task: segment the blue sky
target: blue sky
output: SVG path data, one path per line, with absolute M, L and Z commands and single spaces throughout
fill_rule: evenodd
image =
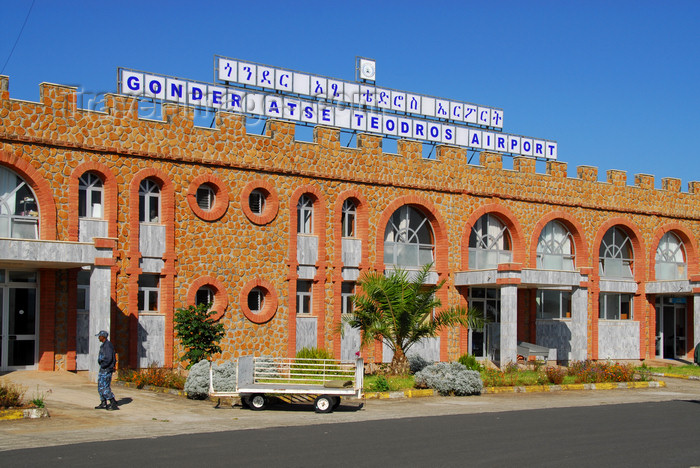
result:
M 3 0 L 0 6 L 0 66 L 10 78 L 10 95 L 15 99 L 37 100 L 41 81 L 73 85 L 91 93 L 115 92 L 118 66 L 212 83 L 214 54 L 348 80 L 353 80 L 356 55 L 377 60 L 377 85 L 504 109 L 504 132 L 554 140 L 559 144 L 559 160 L 569 163 L 569 176 L 574 176 L 578 165 L 598 166 L 601 180 L 609 169 L 627 170 L 630 185 L 636 173 L 653 174 L 658 188 L 663 177 L 682 178 L 684 192 L 689 181 L 700 180 L 700 153 L 695 141 L 700 134 L 700 2 L 696 1 L 448 1 L 251 1 L 243 2 L 125 1 L 116 2 L 36 0 L 20 37 L 20 32 L 32 0 Z M 512 167 L 508 157 L 503 166 Z

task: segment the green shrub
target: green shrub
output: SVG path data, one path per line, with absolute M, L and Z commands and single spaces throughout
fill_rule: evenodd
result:
M 10 382 L 0 381 L 0 408 L 6 408 L 19 407 L 23 406 L 23 399 L 26 388 Z
M 188 361 L 187 369 L 203 359 L 209 359 L 213 354 L 222 352 L 218 342 L 224 337 L 225 333 L 223 324 L 215 321 L 213 317 L 215 313 L 211 309 L 211 304 L 199 304 L 177 309 L 174 315 L 174 327 L 176 334 L 182 345 L 186 350 L 181 360 Z
M 295 357 L 298 359 L 308 359 L 323 360 L 334 359 L 333 355 L 328 351 L 322 348 L 309 347 L 305 347 L 298 351 Z
M 376 392 L 385 392 L 390 390 L 390 386 L 388 381 L 386 377 L 380 374 L 370 385 L 370 390 Z
M 477 360 L 475 356 L 467 353 L 462 355 L 458 358 L 458 362 L 463 365 L 468 369 L 480 372 L 484 370 L 484 366 Z

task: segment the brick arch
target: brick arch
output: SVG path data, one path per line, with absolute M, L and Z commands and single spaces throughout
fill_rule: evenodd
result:
M 228 298 L 226 290 L 222 282 L 216 278 L 211 276 L 204 276 L 198 278 L 191 283 L 186 296 L 188 305 L 195 305 L 196 301 L 196 293 L 201 287 L 206 286 L 210 288 L 214 291 L 214 300 L 211 310 L 216 314 L 212 316 L 215 321 L 220 320 L 223 316 L 228 305 Z
M 416 207 L 427 217 L 431 224 L 435 237 L 434 241 L 435 247 L 435 263 L 434 267 L 440 278 L 447 274 L 448 264 L 448 239 L 444 220 L 435 206 L 431 201 L 414 195 L 408 195 L 397 198 L 393 201 L 384 209 L 380 218 L 377 223 L 376 246 L 376 256 L 375 267 L 377 271 L 384 271 L 384 233 L 388 222 L 391 216 L 400 208 L 405 205 Z
M 511 236 L 513 252 L 513 263 L 524 263 L 526 258 L 524 241 L 521 227 L 516 217 L 510 209 L 499 203 L 490 203 L 479 208 L 472 213 L 467 221 L 463 232 L 461 244 L 462 262 L 462 269 L 468 269 L 469 261 L 469 240 L 472 229 L 476 222 L 485 214 L 495 214 L 507 227 Z
M 34 193 L 36 197 L 39 210 L 39 240 L 57 240 L 57 219 L 56 206 L 51 187 L 47 180 L 28 162 L 14 155 L 10 155 L 6 152 L 0 150 L 0 163 L 16 173 L 27 183 Z
M 362 194 L 358 190 L 352 189 L 345 191 L 338 195 L 332 214 L 332 220 L 333 236 L 336 241 L 337 246 L 341 245 L 340 239 L 342 238 L 341 225 L 339 221 L 342 215 L 342 207 L 345 201 L 349 199 L 353 200 L 356 204 L 357 211 L 356 226 L 356 237 L 361 239 L 363 247 L 360 268 L 367 268 L 368 264 L 368 232 L 369 226 L 368 203 Z M 335 249 L 334 256 L 333 265 L 338 268 L 342 267 L 342 249 Z
M 249 220 L 255 224 L 262 225 L 271 223 L 277 215 L 279 208 L 279 198 L 273 184 L 263 179 L 257 179 L 248 183 L 241 192 L 240 199 L 241 209 Z M 256 189 L 265 194 L 265 205 L 261 214 L 254 214 L 250 208 L 248 200 L 251 193 Z
M 599 255 L 600 245 L 605 234 L 609 229 L 616 226 L 622 228 L 628 235 L 632 243 L 634 256 L 634 280 L 640 282 L 645 280 L 646 276 L 646 265 L 644 261 L 646 257 L 646 251 L 639 228 L 627 218 L 621 217 L 615 217 L 603 223 L 599 228 L 595 238 L 591 257 L 592 273 L 595 277 L 599 277 Z
M 661 239 L 667 232 L 672 232 L 680 238 L 684 245 L 686 253 L 686 261 L 688 278 L 699 273 L 698 256 L 698 246 L 695 237 L 689 229 L 679 223 L 675 222 L 666 224 L 658 228 L 655 233 L 650 245 L 649 256 L 648 276 L 650 281 L 656 279 L 655 263 L 655 256 L 656 250 Z
M 333 237 L 335 244 L 333 259 L 334 282 L 333 287 L 333 326 L 338 327 L 341 321 L 342 281 L 342 228 L 340 220 L 342 213 L 342 206 L 346 200 L 351 199 L 356 203 L 356 215 L 355 236 L 361 240 L 362 246 L 362 253 L 359 267 L 361 271 L 365 271 L 369 266 L 369 250 L 368 235 L 369 225 L 368 204 L 364 196 L 357 189 L 351 189 L 338 194 L 332 213 L 332 221 Z M 334 333 L 333 352 L 336 358 L 341 358 L 340 333 Z
M 376 258 L 375 267 L 377 271 L 381 272 L 385 271 L 384 262 L 384 234 L 390 218 L 398 209 L 405 205 L 411 206 L 418 209 L 426 216 L 431 225 L 435 237 L 434 241 L 435 249 L 435 262 L 434 267 L 438 277 L 438 281 L 446 280 L 448 273 L 448 264 L 449 242 L 447 233 L 446 224 L 435 205 L 431 201 L 415 195 L 406 195 L 395 199 L 384 209 L 377 224 L 376 243 Z M 440 360 L 448 360 L 448 348 L 449 328 L 444 328 L 440 333 Z M 448 306 L 448 288 L 444 287 L 436 293 L 443 306 Z M 375 345 L 374 354 L 381 359 L 382 353 L 382 346 L 379 340 Z
M 69 198 L 68 203 L 69 209 L 68 230 L 70 241 L 77 241 L 79 238 L 79 220 L 78 216 L 79 208 L 79 178 L 87 172 L 91 172 L 95 173 L 102 179 L 103 185 L 103 201 L 104 211 L 103 216 L 108 224 L 108 237 L 117 238 L 117 182 L 116 177 L 109 167 L 102 163 L 90 161 L 81 164 L 74 169 L 69 178 Z
M 536 267 L 537 246 L 539 242 L 540 233 L 549 222 L 553 221 L 557 221 L 564 225 L 569 231 L 573 237 L 575 249 L 575 268 L 586 267 L 589 260 L 589 254 L 586 241 L 583 236 L 584 228 L 576 218 L 570 214 L 564 211 L 552 211 L 541 218 L 534 227 L 530 244 L 529 261 L 532 268 Z
M 161 222 L 165 227 L 165 250 L 163 254 L 164 266 L 160 273 L 161 278 L 160 285 L 161 300 L 160 307 L 165 316 L 165 367 L 172 366 L 174 340 L 173 321 L 174 301 L 175 251 L 174 247 L 175 243 L 174 219 L 175 215 L 174 185 L 165 172 L 155 168 L 145 168 L 134 174 L 129 186 L 129 196 L 128 227 L 131 234 L 127 253 L 129 260 L 129 266 L 126 273 L 130 275 L 128 283 L 129 340 L 130 367 L 136 368 L 138 363 L 138 310 L 137 306 L 138 290 L 138 278 L 142 271 L 139 265 L 141 257 L 139 249 L 139 186 L 142 180 L 151 178 L 160 184 Z
M 317 269 L 312 295 L 312 307 L 317 318 L 317 346 L 325 348 L 325 286 L 324 275 L 326 264 L 326 253 L 325 249 L 326 237 L 326 213 L 325 198 L 320 190 L 312 185 L 304 185 L 296 189 L 290 197 L 289 236 L 289 249 L 288 256 L 289 271 L 288 275 L 289 283 L 288 298 L 289 302 L 288 307 L 289 312 L 288 321 L 288 337 L 287 350 L 289 358 L 296 354 L 296 291 L 298 275 L 297 270 L 298 265 L 297 256 L 297 204 L 301 196 L 306 194 L 312 198 L 314 211 L 313 216 L 313 233 L 318 239 L 318 259 L 315 265 Z

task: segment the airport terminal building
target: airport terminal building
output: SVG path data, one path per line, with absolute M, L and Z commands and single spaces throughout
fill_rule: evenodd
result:
M 312 142 L 295 140 L 295 121 L 267 116 L 263 134 L 248 133 L 245 113 L 219 108 L 211 128 L 196 126 L 189 103 L 163 102 L 161 120 L 139 117 L 139 96 L 108 94 L 100 111 L 80 109 L 76 88 L 42 83 L 39 103 L 11 99 L 9 77 L 0 78 L 0 369 L 95 370 L 96 331 L 108 329 L 122 367 L 178 366 L 181 350 L 172 330 L 175 309 L 209 301 L 226 329 L 221 359 L 253 354 L 291 357 L 303 346 L 329 349 L 337 358 L 352 358 L 360 348 L 357 332 L 337 333 L 342 314 L 352 313 L 352 296 L 363 272 L 418 268 L 431 262 L 430 282 L 447 281 L 439 299 L 446 305 L 470 305 L 483 310 L 491 322 L 483 329 L 452 328 L 414 350 L 434 360 L 452 360 L 467 352 L 502 363 L 517 360 L 520 341 L 553 349 L 559 361 L 602 359 L 689 358 L 700 337 L 700 182 L 692 182 L 682 192 L 680 179 L 664 178 L 657 190 L 653 176 L 609 170 L 601 181 L 596 166 L 571 167 L 555 159 L 547 159 L 545 173 L 536 172 L 536 159 L 527 155 L 506 156 L 484 145 L 470 164 L 467 148 L 438 141 L 432 157 L 425 159 L 421 140 L 398 136 L 396 155 L 381 151 L 385 134 L 355 128 L 355 146 L 343 146 L 341 126 L 315 122 Z M 367 361 L 389 361 L 391 352 L 380 343 L 361 351 Z

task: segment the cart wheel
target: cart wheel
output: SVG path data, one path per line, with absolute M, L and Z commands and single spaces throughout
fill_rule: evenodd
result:
M 330 413 L 333 409 L 334 402 L 332 397 L 326 395 L 322 395 L 317 397 L 314 403 L 314 408 L 316 413 Z
M 334 402 L 332 408 L 334 410 L 335 410 L 340 406 L 341 398 L 341 397 L 337 396 L 339 397 L 334 397 Z
M 253 410 L 258 411 L 266 408 L 268 404 L 268 399 L 265 395 L 261 394 L 254 394 L 248 398 L 248 405 L 252 411 Z

